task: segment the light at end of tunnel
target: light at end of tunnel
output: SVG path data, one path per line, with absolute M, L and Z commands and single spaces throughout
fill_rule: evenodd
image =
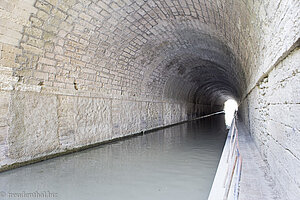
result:
M 224 104 L 225 120 L 226 126 L 229 128 L 231 125 L 234 115 L 235 111 L 239 110 L 238 109 L 238 105 L 237 103 L 234 99 L 231 99 L 227 100 Z

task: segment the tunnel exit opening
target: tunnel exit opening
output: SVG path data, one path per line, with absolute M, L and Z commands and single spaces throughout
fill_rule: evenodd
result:
M 225 123 L 228 129 L 229 128 L 230 128 L 232 121 L 233 120 L 235 111 L 239 110 L 238 109 L 238 103 L 233 99 L 228 99 L 224 104 L 225 119 Z

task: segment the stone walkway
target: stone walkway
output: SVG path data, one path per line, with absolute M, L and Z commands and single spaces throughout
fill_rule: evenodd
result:
M 239 141 L 240 149 L 243 159 L 243 165 L 240 185 L 240 189 L 239 200 L 264 200 L 285 199 L 280 197 L 277 193 L 274 188 L 275 184 L 271 178 L 268 174 L 268 169 L 266 164 L 263 160 L 251 136 L 246 129 L 242 123 L 243 122 L 238 122 L 239 137 Z

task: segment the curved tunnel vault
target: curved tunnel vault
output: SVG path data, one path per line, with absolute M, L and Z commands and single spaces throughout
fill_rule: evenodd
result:
M 66 1 L 50 0 L 28 0 L 27 3 L 7 3 L 4 14 L 8 14 L 12 7 L 19 11 L 19 15 L 11 14 L 10 18 L 21 33 L 13 35 L 7 34 L 6 37 L 13 37 L 8 43 L 7 58 L 12 58 L 12 61 L 5 61 L 5 66 L 12 67 L 6 88 L 10 88 L 8 104 L 7 130 L 3 164 L 8 164 L 25 161 L 29 159 L 88 145 L 179 122 L 222 108 L 223 103 L 230 98 L 240 100 L 245 93 L 247 84 L 250 80 L 248 63 L 251 58 L 250 50 L 256 46 L 256 35 L 249 20 L 256 18 L 249 13 L 253 5 L 240 1 L 231 2 L 216 0 L 212 1 L 152 0 L 70 0 Z
M 31 83 L 35 80 L 46 87 L 57 85 L 54 87 L 71 88 L 74 83 L 79 91 L 89 91 L 121 97 L 125 96 L 137 98 L 162 100 L 165 98 L 177 101 L 187 100 L 192 103 L 207 104 L 221 104 L 228 98 L 240 98 L 246 85 L 243 68 L 240 59 L 244 54 L 239 47 L 243 41 L 235 22 L 245 18 L 236 19 L 234 15 L 226 22 L 227 9 L 237 7 L 237 12 L 244 12 L 243 7 L 246 5 L 227 4 L 218 1 L 209 3 L 198 1 L 192 1 L 188 3 L 184 1 L 64 1 L 38 1 L 34 4 L 38 10 L 37 14 L 32 16 L 30 25 L 26 28 L 20 44 L 24 51 L 19 57 L 20 67 L 14 72 L 20 75 L 25 83 Z M 37 62 L 38 64 L 34 70 L 47 73 L 45 79 L 42 73 L 25 73 Z M 184 92 L 178 91 L 178 87 L 172 87 L 175 80 L 182 82 L 181 88 Z M 174 79 L 171 86 L 165 85 L 171 83 L 170 79 Z M 37 54 L 39 58 L 33 57 L 32 53 Z M 34 47 L 40 48 L 35 51 Z M 244 22 L 244 26 L 249 26 Z
M 262 0 L 107 0 L 0 0 L 0 171 L 15 164 L 34 160 L 109 140 L 184 121 L 222 108 L 226 99 L 236 99 L 241 105 L 239 111 L 245 120 L 246 125 L 253 135 L 264 157 L 270 163 L 272 174 L 285 173 L 282 177 L 293 177 L 279 181 L 281 185 L 293 192 L 299 189 L 299 180 L 294 180 L 293 169 L 299 168 L 299 136 L 298 116 L 299 104 L 299 78 L 299 54 L 300 22 L 299 18 L 300 2 L 296 0 L 268 1 Z M 285 162 L 278 166 L 271 162 L 282 159 L 275 156 L 282 154 L 294 162 Z M 279 117 L 291 111 L 290 122 Z M 286 154 L 286 149 L 292 152 L 293 158 Z M 285 167 L 285 163 L 296 163 Z M 289 136 L 280 136 L 284 133 Z
M 156 94 L 159 99 L 162 95 L 164 98 L 201 104 L 214 104 L 221 105 L 229 98 L 241 98 L 242 92 L 246 86 L 244 72 L 239 61 L 224 43 L 217 38 L 197 28 L 188 26 L 178 22 L 171 21 L 175 28 L 166 33 L 163 32 L 153 36 L 155 38 L 147 41 L 146 45 L 141 47 L 146 64 L 142 67 L 147 70 L 142 81 L 147 94 Z M 171 36 L 178 34 L 179 37 Z

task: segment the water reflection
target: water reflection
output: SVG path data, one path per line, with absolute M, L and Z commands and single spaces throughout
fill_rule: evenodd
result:
M 225 132 L 224 115 L 213 117 L 179 125 L 147 134 L 106 145 L 49 160 L 28 166 L 6 172 L 0 174 L 0 187 L 2 191 L 6 192 L 4 199 L 14 199 L 6 197 L 8 193 L 21 193 L 40 192 L 47 191 L 58 195 L 50 199 L 76 200 L 93 199 L 115 200 L 124 199 L 132 200 L 175 199 L 207 199 L 224 143 L 226 135 Z M 39 199 L 37 198 L 21 198 L 24 199 Z

